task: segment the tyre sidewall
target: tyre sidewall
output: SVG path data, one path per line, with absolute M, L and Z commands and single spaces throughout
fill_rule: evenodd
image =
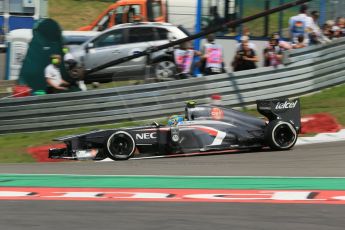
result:
M 297 131 L 293 125 L 289 122 L 281 120 L 276 120 L 269 123 L 266 128 L 265 135 L 265 139 L 267 144 L 271 149 L 276 150 L 287 150 L 292 148 L 295 144 L 296 143 L 298 134 Z M 277 141 L 275 138 L 275 133 L 276 129 L 281 125 L 287 125 L 290 129 L 292 133 L 293 131 L 294 138 L 293 142 L 286 146 L 281 146 Z
M 133 154 L 135 150 L 136 146 L 135 142 L 133 138 L 128 132 L 124 131 L 118 131 L 114 133 L 107 139 L 106 146 L 106 155 L 113 160 L 128 160 Z M 132 148 L 129 154 L 125 155 L 121 155 L 114 153 L 112 153 L 110 146 L 113 139 L 115 137 L 120 134 L 127 135 L 125 136 L 129 137 L 132 142 L 133 147 Z

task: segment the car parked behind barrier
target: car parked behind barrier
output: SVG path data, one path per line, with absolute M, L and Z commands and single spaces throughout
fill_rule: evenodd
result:
M 130 23 L 118 25 L 111 28 L 82 44 L 81 46 L 71 49 L 71 53 L 79 64 L 83 66 L 86 70 L 91 69 L 116 59 L 128 56 L 146 50 L 147 48 L 164 44 L 172 40 L 180 39 L 189 35 L 181 28 L 167 23 L 160 23 L 154 22 L 152 23 Z M 141 57 L 121 64 L 110 67 L 98 72 L 93 73 L 85 77 L 85 82 L 105 82 L 114 80 L 141 79 L 145 78 L 145 74 L 147 70 L 147 57 Z M 153 77 L 157 79 L 168 78 L 174 76 L 176 69 L 173 59 L 172 54 L 168 54 L 166 49 L 152 54 L 151 59 L 152 67 L 151 72 Z

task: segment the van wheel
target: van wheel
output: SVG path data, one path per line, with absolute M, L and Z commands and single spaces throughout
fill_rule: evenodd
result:
M 113 160 L 126 160 L 130 158 L 133 154 L 135 150 L 135 142 L 133 138 L 128 132 L 122 131 L 117 131 L 109 137 L 107 143 L 107 147 L 106 145 L 107 150 L 106 152 L 107 156 Z
M 297 141 L 297 137 L 298 135 L 296 130 L 292 124 L 288 122 L 277 120 L 270 122 L 266 128 L 265 137 L 265 139 L 269 147 L 274 150 L 287 150 L 293 147 Z
M 176 69 L 177 69 L 175 64 L 172 60 L 168 60 L 164 59 L 166 60 L 161 60 L 153 64 L 153 74 L 155 79 L 159 81 L 166 80 L 170 80 L 174 79 L 175 76 L 177 71 Z

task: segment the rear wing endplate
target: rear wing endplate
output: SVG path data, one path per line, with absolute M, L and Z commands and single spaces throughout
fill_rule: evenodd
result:
M 287 121 L 292 123 L 298 131 L 301 129 L 301 120 L 300 105 L 300 101 L 299 99 L 295 99 L 291 100 L 284 98 L 280 99 L 257 100 L 257 110 L 263 115 L 269 119 L 269 121 L 278 120 L 282 120 Z

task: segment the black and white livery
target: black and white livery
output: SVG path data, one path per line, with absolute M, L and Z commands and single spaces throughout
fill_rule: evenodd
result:
M 299 99 L 292 100 L 284 99 L 274 99 L 270 100 L 263 100 L 257 101 L 257 110 L 268 119 L 258 118 L 236 110 L 220 106 L 210 105 L 195 106 L 193 103 L 186 106 L 183 120 L 173 125 L 160 125 L 155 123 L 148 126 L 115 129 L 99 130 L 81 134 L 68 136 L 54 139 L 66 143 L 66 148 L 54 149 L 49 149 L 49 158 L 58 159 L 58 158 L 71 159 L 87 159 L 100 160 L 106 158 L 110 158 L 113 160 L 126 160 L 133 157 L 138 157 L 149 154 L 153 156 L 172 155 L 196 152 L 201 152 L 238 149 L 258 150 L 268 147 L 274 150 L 290 150 L 295 144 L 301 127 L 300 116 L 300 103 Z

